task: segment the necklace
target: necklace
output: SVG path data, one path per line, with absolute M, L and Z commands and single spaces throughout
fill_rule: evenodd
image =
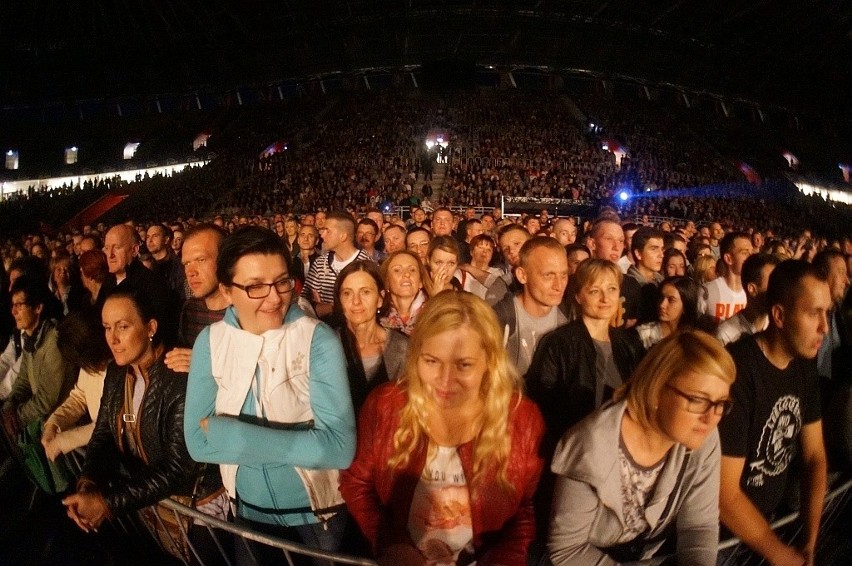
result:
M 373 347 L 377 345 L 383 345 L 385 342 L 387 337 L 386 334 L 381 327 L 377 325 L 377 327 L 371 332 L 369 337 L 363 344 L 359 342 L 358 346 L 360 350 L 361 349 L 365 349 Z

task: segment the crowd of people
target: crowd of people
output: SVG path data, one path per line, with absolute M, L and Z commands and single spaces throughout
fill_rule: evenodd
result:
M 368 207 L 409 207 L 425 200 L 428 207 L 498 206 L 502 197 L 516 196 L 558 198 L 591 205 L 610 204 L 623 189 L 637 197 L 618 204 L 624 216 L 672 217 L 702 221 L 722 220 L 732 224 L 797 233 L 827 217 L 838 219 L 823 228 L 832 232 L 834 224 L 850 223 L 849 211 L 817 197 L 803 197 L 784 176 L 784 166 L 762 168 L 763 184 L 750 184 L 739 169 L 738 156 L 713 144 L 713 136 L 693 123 L 687 126 L 679 113 L 648 101 L 520 91 L 478 92 L 465 96 L 414 91 L 309 98 L 286 105 L 268 105 L 234 112 L 231 118 L 211 117 L 209 146 L 199 150 L 210 164 L 164 177 L 159 175 L 98 187 L 67 187 L 63 190 L 38 189 L 0 202 L 0 211 L 14 217 L 3 225 L 3 234 L 34 232 L 43 223 L 57 229 L 77 211 L 109 191 L 129 196 L 104 218 L 110 224 L 130 217 L 145 222 L 161 219 L 243 214 L 270 216 L 282 209 L 300 214 L 320 210 L 362 210 Z M 423 145 L 428 136 L 445 136 L 440 160 L 447 165 L 442 187 L 429 181 L 438 153 Z M 625 155 L 616 159 L 617 146 Z M 802 155 L 802 172 L 808 156 Z
M 137 510 L 157 533 L 157 501 L 170 497 L 217 518 L 323 550 L 366 555 L 388 564 L 608 564 L 675 554 L 678 563 L 711 565 L 749 549 L 774 564 L 813 564 L 829 470 L 848 475 L 852 461 L 850 402 L 852 367 L 852 233 L 830 241 L 805 230 L 790 236 L 748 225 L 695 221 L 629 222 L 607 207 L 586 221 L 540 213 L 509 218 L 499 212 L 415 208 L 407 219 L 369 207 L 357 212 L 311 208 L 301 213 L 241 214 L 92 226 L 57 236 L 30 235 L 2 249 L 2 421 L 8 450 L 18 450 L 25 430 L 52 462 L 80 450 L 86 464 L 63 498 L 69 518 L 85 532 Z M 772 532 L 771 519 L 792 505 L 801 510 L 802 534 L 794 545 Z M 261 544 L 223 545 L 240 565 L 273 559 Z M 204 528 L 194 524 L 187 536 L 202 557 L 217 557 L 219 549 Z M 174 537 L 159 536 L 167 550 L 188 561 L 193 559 Z M 745 544 L 718 557 L 718 541 L 732 535 Z M 789 487 L 798 486 L 798 503 L 789 499 Z
M 610 564 L 674 554 L 684 564 L 736 563 L 742 548 L 717 556 L 718 540 L 733 536 L 773 564 L 813 564 L 828 469 L 849 474 L 852 355 L 852 237 L 849 208 L 799 194 L 785 182 L 743 183 L 733 161 L 652 103 L 612 104 L 593 97 L 561 97 L 535 92 L 480 93 L 469 97 L 419 93 L 332 97 L 244 112 L 214 135 L 212 163 L 173 174 L 32 191 L 0 203 L 7 239 L 0 249 L 0 397 L 7 450 L 41 450 L 55 472 L 70 453 L 85 454 L 83 472 L 64 490 L 68 517 L 86 533 L 136 510 L 169 553 L 193 561 L 178 532 L 165 533 L 156 502 L 168 497 L 220 519 L 319 549 L 374 557 L 385 564 Z M 196 524 L 185 529 L 200 558 L 215 562 L 219 549 L 241 564 L 274 559 L 262 545 L 218 544 Z M 567 217 L 552 208 L 510 217 L 498 205 L 502 196 L 557 198 L 598 210 L 596 218 Z M 106 193 L 130 195 L 93 226 L 50 230 Z M 770 520 L 787 507 L 801 508 L 803 532 L 794 547 L 771 531 Z M 446 136 L 440 153 L 423 147 L 426 134 Z M 431 183 L 437 158 L 447 166 L 443 186 Z M 630 150 L 619 161 L 602 145 L 614 142 Z M 638 197 L 608 208 L 624 188 Z M 786 493 L 798 486 L 799 502 Z

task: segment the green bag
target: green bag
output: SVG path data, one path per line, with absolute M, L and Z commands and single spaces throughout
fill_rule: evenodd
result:
M 30 423 L 20 432 L 17 441 L 28 476 L 41 490 L 50 495 L 55 495 L 65 492 L 73 479 L 73 475 L 60 459 L 52 463 L 47 457 L 41 443 L 42 423 L 39 419 Z

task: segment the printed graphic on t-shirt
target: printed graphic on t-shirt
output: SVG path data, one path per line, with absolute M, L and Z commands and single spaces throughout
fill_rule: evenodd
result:
M 714 318 L 717 323 L 719 323 L 730 318 L 745 308 L 745 303 L 722 303 L 720 302 L 715 304 L 714 309 Z
M 718 324 L 732 317 L 745 308 L 747 299 L 747 296 L 744 290 L 734 291 L 729 288 L 723 277 L 719 277 L 707 283 L 706 283 L 699 297 L 699 312 L 713 317 L 717 325 Z
M 472 544 L 472 526 L 469 493 L 462 465 L 455 447 L 437 447 L 435 456 L 427 462 L 413 496 L 408 525 L 409 534 L 426 559 L 426 564 L 430 566 L 474 566 L 475 562 Z
M 757 448 L 755 459 L 749 465 L 749 470 L 745 485 L 759 487 L 763 485 L 766 476 L 775 477 L 784 472 L 795 454 L 798 436 L 802 426 L 801 410 L 799 397 L 792 395 L 784 395 L 777 400 L 763 428 L 761 438 Z

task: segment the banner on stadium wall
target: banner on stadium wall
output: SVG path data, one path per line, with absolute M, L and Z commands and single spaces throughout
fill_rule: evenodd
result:
M 259 158 L 266 158 L 276 154 L 287 150 L 288 146 L 287 142 L 283 141 L 277 141 L 267 147 L 264 151 L 260 153 Z
M 737 166 L 740 171 L 746 178 L 749 183 L 756 185 L 761 186 L 762 180 L 758 172 L 746 163 L 742 161 L 740 161 Z
M 502 209 L 504 215 L 515 215 L 523 213 L 537 213 L 544 209 L 555 216 L 573 216 L 586 217 L 593 216 L 596 212 L 597 207 L 592 201 L 555 198 L 523 197 L 504 197 L 502 199 Z

